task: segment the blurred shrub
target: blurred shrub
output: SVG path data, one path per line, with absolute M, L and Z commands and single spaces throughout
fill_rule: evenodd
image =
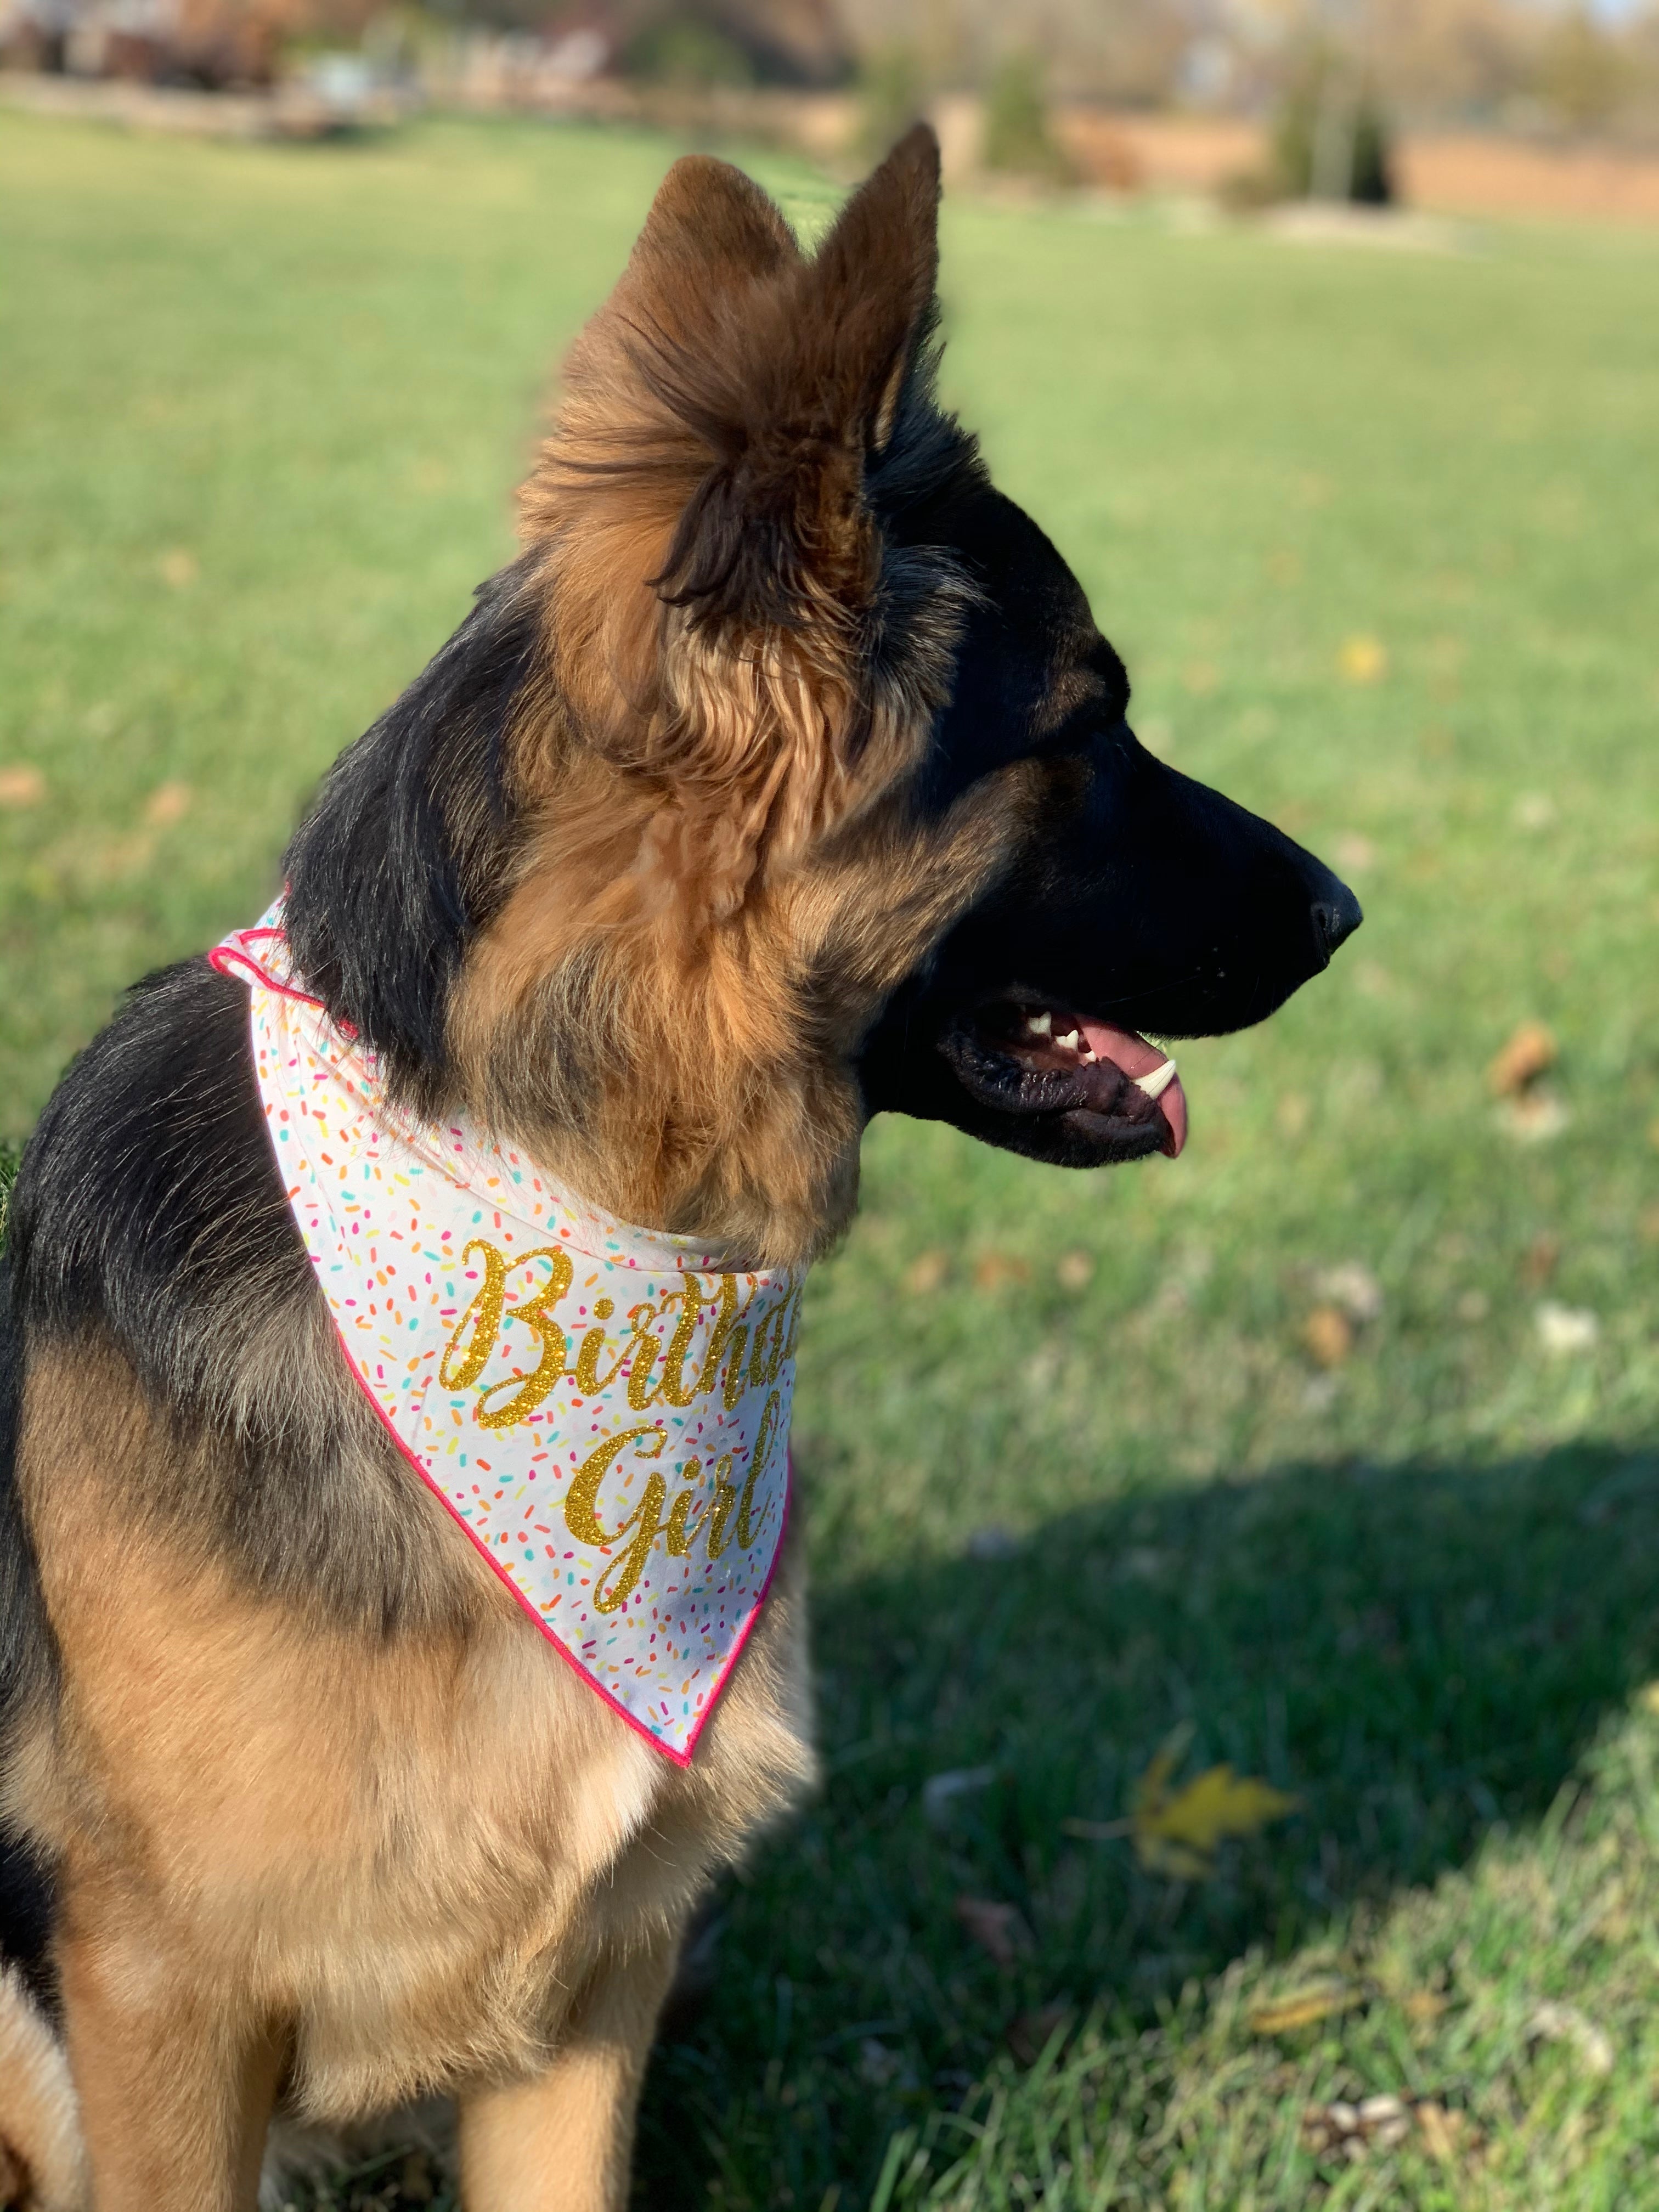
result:
M 708 23 L 687 16 L 672 15 L 647 26 L 625 48 L 621 58 L 623 73 L 647 82 L 688 89 L 704 89 L 720 87 L 747 88 L 754 83 L 756 73 L 749 54 L 732 38 Z
M 987 90 L 981 160 L 988 170 L 1040 179 L 1053 183 L 1066 181 L 1071 174 L 1070 164 L 1052 129 L 1041 66 L 1035 54 L 1018 52 L 1006 57 L 996 70 Z
M 866 60 L 860 76 L 859 150 L 868 158 L 880 159 L 915 123 L 923 118 L 926 107 L 924 74 L 915 49 L 906 43 L 895 43 L 874 50 Z

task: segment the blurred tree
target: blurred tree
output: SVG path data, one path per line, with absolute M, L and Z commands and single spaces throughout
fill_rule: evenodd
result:
M 551 33 L 581 31 L 599 34 L 625 72 L 686 86 L 763 82 L 824 87 L 846 82 L 853 70 L 853 52 L 835 0 L 437 0 L 453 15 L 477 22 Z
M 756 69 L 749 54 L 735 40 L 713 25 L 690 16 L 672 16 L 646 26 L 623 49 L 620 59 L 624 74 L 647 81 L 690 89 L 750 86 L 756 80 Z
M 1225 102 L 1245 109 L 1284 99 L 1310 37 L 1323 30 L 1365 58 L 1368 82 L 1388 114 L 1500 121 L 1541 101 L 1579 123 L 1632 108 L 1648 84 L 1659 112 L 1659 0 L 1635 0 L 1617 17 L 1598 12 L 1592 0 L 835 0 L 848 42 L 867 57 L 906 46 L 921 56 L 930 84 L 988 84 L 997 57 L 1016 45 L 1040 55 L 1052 90 L 1133 106 L 1178 101 L 1200 76 L 1225 86 Z
M 1580 4 L 1549 28 L 1543 40 L 1538 58 L 1537 90 L 1547 106 L 1572 131 L 1592 131 L 1609 123 L 1621 104 L 1632 76 L 1631 63 L 1612 35 Z
M 1274 183 L 1288 197 L 1324 198 L 1383 206 L 1395 198 L 1388 123 L 1373 87 L 1346 55 L 1328 44 L 1310 44 L 1304 50 L 1279 107 L 1272 139 Z
M 879 158 L 925 113 L 926 93 L 923 73 L 916 49 L 908 44 L 896 43 L 876 48 L 867 57 L 860 76 L 860 148 L 869 158 Z
M 1034 52 L 1020 52 L 1009 54 L 997 67 L 988 88 L 984 110 L 981 159 L 986 169 L 1059 182 L 1066 179 L 1071 167 L 1052 131 L 1041 64 Z
M 1527 88 L 1540 21 L 1535 10 L 1517 6 L 1515 0 L 1366 0 L 1363 27 L 1366 51 L 1372 58 L 1380 84 L 1391 100 L 1425 112 L 1484 116 L 1498 113 Z
M 963 86 L 988 83 L 998 60 L 1013 44 L 1040 54 L 1050 82 L 1066 91 L 1133 106 L 1156 106 L 1173 96 L 1179 84 L 1182 58 L 1200 27 L 1218 10 L 1218 0 L 836 0 L 849 38 L 860 52 L 871 58 L 902 45 L 920 55 L 930 82 Z

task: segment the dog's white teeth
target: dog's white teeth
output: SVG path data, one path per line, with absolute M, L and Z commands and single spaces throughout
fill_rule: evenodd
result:
M 1048 1036 L 1052 1032 L 1052 1011 L 1044 1011 L 1038 1013 L 1029 1014 L 1026 1018 L 1026 1028 L 1030 1033 L 1038 1036 Z
M 1083 1065 L 1097 1064 L 1097 1056 L 1092 1049 L 1085 1045 L 1081 1053 L 1080 1057 Z
M 1134 1079 L 1137 1086 L 1151 1098 L 1156 1099 L 1161 1096 L 1176 1074 L 1176 1061 L 1172 1058 L 1168 1058 L 1159 1066 L 1146 1075 Z
M 1072 1030 L 1065 1034 L 1056 1036 L 1054 1041 L 1060 1048 L 1074 1051 L 1079 1050 L 1081 1042 L 1079 1034 L 1076 1030 Z

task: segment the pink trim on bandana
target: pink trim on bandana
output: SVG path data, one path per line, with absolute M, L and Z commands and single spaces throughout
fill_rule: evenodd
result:
M 520 1154 L 465 1121 L 420 1124 L 386 1101 L 374 1057 L 294 981 L 278 905 L 258 927 L 235 933 L 208 956 L 215 968 L 250 985 L 253 1063 L 280 1176 L 349 1368 L 398 1451 L 554 1649 L 617 1713 L 678 1765 L 685 1765 L 764 1604 L 781 1556 L 793 1485 L 787 1434 L 803 1277 L 786 1271 L 737 1270 L 691 1240 L 617 1224 L 556 1186 Z

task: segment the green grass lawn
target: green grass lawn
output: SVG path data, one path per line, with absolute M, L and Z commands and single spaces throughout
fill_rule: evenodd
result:
M 1659 240 L 1498 230 L 1447 256 L 1293 246 L 1243 232 L 966 204 L 946 214 L 947 390 L 1079 572 L 1136 682 L 1138 727 L 1161 752 L 1291 829 L 1356 883 L 1369 921 L 1333 970 L 1258 1033 L 1182 1050 L 1194 1133 L 1182 1160 L 1077 1180 L 908 1124 L 872 1133 L 861 1222 L 814 1284 L 799 1390 L 799 1459 L 813 1537 L 826 1793 L 728 1886 L 714 1992 L 653 2066 L 637 2200 L 653 2208 L 1058 2207 L 1659 2207 L 1659 1715 L 1641 1699 L 1659 1659 Z M 0 1135 L 23 1136 L 59 1069 L 132 976 L 258 914 L 289 825 L 324 766 L 426 659 L 510 546 L 508 502 L 557 351 L 615 275 L 671 148 L 650 137 L 434 123 L 385 143 L 279 151 L 149 142 L 6 116 L 1 125 Z M 1112 1827 L 1158 1747 L 1182 1729 L 1183 1775 L 1225 1759 L 1294 1795 L 1299 1809 L 1186 1883 L 1145 1871 Z M 1524 1128 L 1488 1094 L 1487 1063 L 1525 1018 L 1549 1024 L 1561 1054 Z M 975 1944 L 955 1907 L 964 1894 L 1018 1908 L 1010 1963 Z M 1325 2117 L 1326 2106 L 1407 2099 L 1404 2142 Z M 830 191 L 774 161 L 761 169 L 810 226 Z M 924 1801 L 929 1776 L 987 1768 L 981 1787 Z M 394 2165 L 337 2199 L 399 2203 Z M 1311 1991 L 1303 2026 L 1261 2007 Z

